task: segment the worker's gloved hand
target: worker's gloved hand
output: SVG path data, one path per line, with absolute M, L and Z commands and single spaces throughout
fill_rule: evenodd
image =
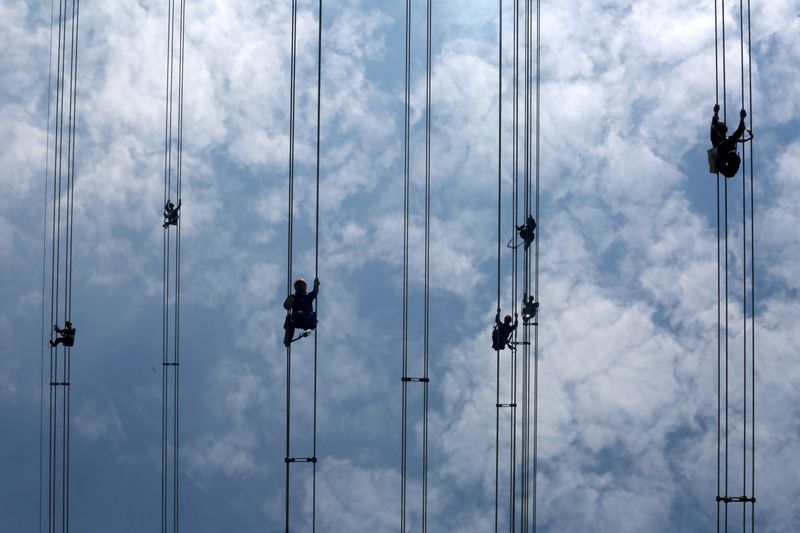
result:
M 745 110 L 743 108 L 740 112 L 740 118 L 743 119 L 747 116 L 747 114 Z
M 317 287 L 320 285 L 320 282 L 318 277 L 315 277 L 314 282 L 314 286 Z
M 719 112 L 720 108 L 719 104 L 715 104 L 714 109 L 715 114 Z

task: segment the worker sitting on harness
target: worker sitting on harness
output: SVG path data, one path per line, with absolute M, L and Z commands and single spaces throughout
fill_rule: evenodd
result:
M 526 325 L 530 324 L 534 325 L 538 325 L 538 323 L 534 321 L 537 316 L 539 306 L 539 302 L 534 301 L 534 297 L 523 293 L 522 308 L 522 313 L 523 323 Z
M 746 129 L 744 120 L 747 114 L 743 108 L 740 112 L 740 122 L 737 128 L 731 136 L 727 137 L 728 128 L 726 124 L 719 120 L 719 104 L 714 105 L 714 114 L 711 124 L 710 135 L 713 148 L 709 152 L 709 158 L 710 170 L 713 172 L 718 172 L 729 178 L 734 177 L 739 169 L 741 159 L 736 152 L 736 142 L 745 142 L 752 139 L 752 132 L 750 138 L 740 140 Z
M 53 326 L 53 330 L 60 336 L 55 341 L 51 340 L 49 342 L 50 346 L 54 347 L 61 343 L 66 347 L 72 347 L 74 344 L 76 329 L 72 325 L 71 321 L 67 320 L 65 322 L 65 327 L 62 329 L 55 325 Z
M 536 222 L 532 216 L 528 215 L 527 219 L 525 224 L 516 227 L 519 236 L 524 244 L 524 249 L 527 250 L 532 242 L 535 238 L 535 230 L 537 226 Z M 514 246 L 515 249 L 518 245 Z
M 181 201 L 180 198 L 177 207 L 169 200 L 166 202 L 164 210 L 164 220 L 163 227 L 166 228 L 170 225 L 177 226 L 179 215 L 179 210 L 181 206 Z
M 318 293 L 319 283 L 319 279 L 315 277 L 314 284 L 314 289 L 309 293 L 307 293 L 307 284 L 302 278 L 298 278 L 294 283 L 295 293 L 287 297 L 282 306 L 288 311 L 284 325 L 285 332 L 284 341 L 284 345 L 288 347 L 293 342 L 309 335 L 317 327 L 317 320 L 313 305 L 313 302 Z M 295 329 L 301 329 L 305 331 L 295 339 L 293 338 Z
M 511 334 L 517 328 L 517 322 L 512 320 L 512 315 L 506 315 L 503 322 L 500 321 L 500 309 L 498 308 L 495 320 L 495 325 L 492 334 L 492 346 L 494 350 L 503 350 L 508 345 L 509 349 L 513 351 L 516 349 L 513 344 L 509 342 Z

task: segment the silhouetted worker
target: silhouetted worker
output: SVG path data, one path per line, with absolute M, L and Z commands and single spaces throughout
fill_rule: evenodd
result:
M 63 344 L 66 347 L 72 347 L 74 344 L 76 329 L 72 325 L 71 321 L 67 320 L 65 322 L 65 326 L 62 330 L 56 325 L 53 326 L 53 330 L 60 336 L 54 341 L 50 339 L 49 343 L 52 348 L 59 344 Z
M 180 198 L 177 207 L 169 200 L 166 202 L 164 210 L 164 216 L 165 220 L 162 227 L 166 228 L 170 225 L 177 226 L 179 215 L 179 210 L 181 206 L 181 201 Z
M 512 320 L 512 315 L 506 315 L 503 322 L 500 321 L 500 309 L 498 309 L 495 319 L 495 325 L 492 334 L 492 346 L 494 350 L 503 350 L 507 345 L 513 352 L 516 348 L 509 341 L 511 334 L 517 327 L 517 322 Z
M 288 311 L 284 325 L 285 332 L 284 341 L 284 345 L 288 347 L 293 341 L 310 335 L 311 330 L 315 329 L 317 325 L 316 313 L 314 311 L 313 302 L 317 295 L 320 283 L 317 277 L 314 281 L 314 289 L 309 293 L 307 293 L 307 285 L 304 279 L 298 278 L 294 283 L 295 293 L 287 297 L 282 306 Z M 305 330 L 297 339 L 293 339 L 294 333 L 297 328 Z
M 535 238 L 535 230 L 537 226 L 535 220 L 531 215 L 528 215 L 526 223 L 516 228 L 524 244 L 524 249 L 527 250 L 532 242 Z
M 741 161 L 741 159 L 736 152 L 736 143 L 748 141 L 750 139 L 740 140 L 746 129 L 745 122 L 746 112 L 743 108 L 740 112 L 740 121 L 738 127 L 730 137 L 727 137 L 728 128 L 726 124 L 719 120 L 719 104 L 714 105 L 714 114 L 711 124 L 710 135 L 713 148 L 716 152 L 713 163 L 712 168 L 729 178 L 734 177 L 738 171 Z
M 525 293 L 523 293 L 522 310 L 522 315 L 523 321 L 526 325 L 530 323 L 534 325 L 538 325 L 537 321 L 531 322 L 531 321 L 535 320 L 537 315 L 539 306 L 539 302 L 534 301 L 534 296 L 529 296 Z

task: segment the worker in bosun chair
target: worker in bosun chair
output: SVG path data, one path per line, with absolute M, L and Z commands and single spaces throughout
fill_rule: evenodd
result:
M 742 160 L 736 152 L 736 142 L 745 142 L 752 139 L 752 132 L 749 138 L 741 140 L 746 128 L 744 120 L 747 114 L 743 108 L 740 112 L 740 121 L 738 127 L 730 137 L 727 137 L 728 128 L 726 124 L 719 120 L 719 104 L 714 105 L 714 114 L 711 122 L 710 135 L 713 148 L 709 153 L 710 170 L 713 172 L 718 172 L 729 178 L 734 177 L 738 171 Z
M 514 345 L 509 342 L 512 332 L 516 329 L 518 324 L 516 320 L 512 321 L 512 315 L 506 315 L 501 323 L 500 319 L 500 310 L 498 307 L 495 319 L 495 325 L 492 334 L 492 346 L 494 350 L 503 350 L 507 345 L 513 352 L 515 349 Z
M 317 327 L 317 320 L 313 305 L 313 302 L 317 295 L 320 283 L 317 277 L 314 281 L 314 288 L 309 294 L 307 291 L 307 285 L 304 279 L 298 278 L 294 283 L 295 293 L 287 297 L 282 306 L 288 311 L 284 324 L 285 333 L 284 340 L 284 345 L 288 347 L 293 342 L 309 335 Z M 301 329 L 305 331 L 295 339 L 294 336 L 295 329 Z
M 59 328 L 58 325 L 54 325 L 53 330 L 60 336 L 54 341 L 50 339 L 49 343 L 52 348 L 59 344 L 63 344 L 66 347 L 72 347 L 74 344 L 76 329 L 72 325 L 71 321 L 66 320 L 64 329 Z

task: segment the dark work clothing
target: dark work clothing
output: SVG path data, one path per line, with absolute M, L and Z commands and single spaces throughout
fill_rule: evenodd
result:
M 62 344 L 67 347 L 72 347 L 74 344 L 75 336 L 76 332 L 76 328 L 72 327 L 61 329 L 56 327 L 55 330 L 60 336 L 54 341 L 50 341 L 50 346 L 55 346 L 59 344 Z
M 181 199 L 176 207 L 169 201 L 165 206 L 164 214 L 165 220 L 163 227 L 165 228 L 169 225 L 174 225 L 176 227 L 179 216 L 179 210 L 181 206 Z
M 317 318 L 314 310 L 313 303 L 318 293 L 318 286 L 316 283 L 314 289 L 309 293 L 304 291 L 295 293 L 287 298 L 282 306 L 289 311 L 284 324 L 285 333 L 284 344 L 288 346 L 294 335 L 295 329 L 312 330 L 316 328 L 317 324 Z
M 521 239 L 523 240 L 524 244 L 524 248 L 527 250 L 532 242 L 535 238 L 536 223 L 533 217 L 529 215 L 527 218 L 526 224 L 517 227 L 517 230 Z
M 529 298 L 528 300 L 523 300 L 522 318 L 525 323 L 535 318 L 538 312 L 539 303 L 533 301 L 533 298 Z
M 513 331 L 516 329 L 517 325 L 516 321 L 512 323 L 501 322 L 498 314 L 495 320 L 495 326 L 493 330 L 492 337 L 493 344 L 492 346 L 494 350 L 503 350 L 506 346 Z M 509 346 L 510 349 L 515 349 L 511 346 Z
M 716 150 L 716 163 L 717 169 L 720 173 L 729 178 L 734 177 L 738 171 L 741 161 L 741 159 L 736 152 L 736 144 L 743 135 L 746 129 L 744 119 L 745 118 L 741 118 L 738 127 L 730 137 L 726 137 L 724 133 L 718 128 L 719 118 L 716 112 L 712 119 L 710 131 L 710 136 L 712 145 Z

